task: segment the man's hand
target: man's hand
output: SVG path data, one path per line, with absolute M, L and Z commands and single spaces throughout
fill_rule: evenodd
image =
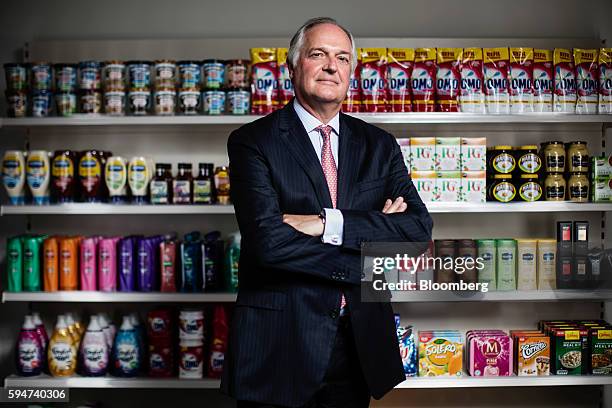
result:
M 389 199 L 387 199 L 384 206 L 382 210 L 383 213 L 388 214 L 405 212 L 407 208 L 407 204 L 404 201 L 402 196 L 396 198 L 393 202 Z
M 283 214 L 283 222 L 289 225 L 295 229 L 305 234 L 316 237 L 323 235 L 324 231 L 324 225 L 322 219 L 317 215 L 305 215 Z

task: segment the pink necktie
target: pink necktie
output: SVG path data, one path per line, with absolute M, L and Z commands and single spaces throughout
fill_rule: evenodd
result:
M 321 125 L 316 128 L 323 137 L 323 143 L 321 157 L 321 162 L 324 175 L 326 179 L 332 202 L 333 208 L 336 208 L 337 200 L 337 169 L 331 146 L 331 134 L 333 130 L 332 126 Z M 346 301 L 344 295 L 342 295 L 341 302 L 341 316 L 345 311 Z

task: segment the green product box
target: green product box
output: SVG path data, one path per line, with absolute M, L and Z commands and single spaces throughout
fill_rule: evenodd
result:
M 592 327 L 589 334 L 590 368 L 590 373 L 594 375 L 608 375 L 612 374 L 612 327 L 608 326 L 606 327 Z
M 583 375 L 587 373 L 588 362 L 586 356 L 588 349 L 588 331 L 586 328 L 574 327 L 552 327 L 550 330 L 552 345 L 552 373 L 556 375 Z

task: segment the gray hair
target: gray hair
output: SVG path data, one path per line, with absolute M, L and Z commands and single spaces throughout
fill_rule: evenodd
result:
M 357 56 L 354 39 L 351 33 L 334 19 L 329 17 L 317 17 L 315 18 L 311 18 L 302 25 L 291 39 L 287 57 L 287 63 L 292 69 L 296 66 L 304 44 L 305 36 L 308 30 L 320 24 L 331 24 L 336 26 L 343 30 L 349 38 L 351 43 L 351 74 L 354 70 L 357 62 Z

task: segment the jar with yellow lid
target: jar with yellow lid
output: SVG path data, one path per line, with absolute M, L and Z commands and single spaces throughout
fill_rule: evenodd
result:
M 568 181 L 569 191 L 569 199 L 574 202 L 588 202 L 590 184 L 588 178 L 585 173 L 572 173 Z
M 532 202 L 540 200 L 543 194 L 543 190 L 542 186 L 539 181 L 539 178 L 537 174 L 522 174 L 517 184 L 518 188 L 518 193 L 516 197 L 517 201 L 521 201 Z
M 565 170 L 566 153 L 565 148 L 563 143 L 559 141 L 550 141 L 541 144 L 542 148 L 542 156 L 544 160 L 544 165 L 546 173 L 563 173 Z
M 521 174 L 537 174 L 540 170 L 542 166 L 542 162 L 540 157 L 538 154 L 538 149 L 537 145 L 524 145 L 519 147 L 516 151 L 516 161 L 517 167 Z
M 512 146 L 506 145 L 497 145 L 492 148 L 489 153 L 489 168 L 492 176 L 499 174 L 510 174 L 514 171 L 516 166 L 516 162 L 513 151 Z
M 491 201 L 495 201 L 505 203 L 511 202 L 515 198 L 516 194 L 516 188 L 513 182 L 511 175 L 507 174 L 496 174 L 491 181 L 488 191 L 489 199 Z
M 568 164 L 569 168 L 568 169 L 570 173 L 588 172 L 589 155 L 586 142 L 582 141 L 576 141 L 568 143 L 567 148 Z
M 544 188 L 545 201 L 564 201 L 566 194 L 566 182 L 564 177 L 562 173 L 550 173 L 545 177 Z

